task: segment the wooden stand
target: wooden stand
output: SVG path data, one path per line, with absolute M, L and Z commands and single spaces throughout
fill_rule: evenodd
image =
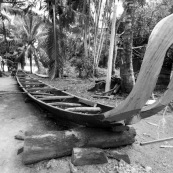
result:
M 35 134 L 31 132 L 26 134 L 24 145 L 24 151 L 22 156 L 24 165 L 25 164 L 32 164 L 43 160 L 61 157 L 71 155 L 72 153 L 72 149 L 76 147 L 85 147 L 108 148 L 114 148 L 122 146 L 131 144 L 135 142 L 135 137 L 136 133 L 134 128 L 129 128 L 129 130 L 119 133 L 114 132 L 110 131 L 106 131 L 102 129 L 88 128 L 80 127 L 82 128 L 78 128 L 66 131 L 52 131 L 44 133 Z

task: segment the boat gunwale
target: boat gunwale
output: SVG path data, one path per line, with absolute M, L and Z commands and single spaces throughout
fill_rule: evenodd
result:
M 41 104 L 42 104 L 54 109 L 60 109 L 58 110 L 63 111 L 76 115 L 78 115 L 92 117 L 100 115 L 104 115 L 104 112 L 99 113 L 95 114 L 84 113 L 74 112 L 63 109 L 61 107 L 57 107 L 52 105 L 50 105 L 47 103 L 35 97 L 33 96 L 35 95 L 30 94 L 30 92 L 25 88 L 27 87 L 24 87 L 20 81 L 19 77 L 16 75 L 17 80 L 19 84 L 26 94 L 34 100 L 40 103 Z M 59 91 L 66 94 L 74 97 L 75 98 L 80 99 L 85 101 L 89 101 L 89 102 L 97 104 L 104 107 L 107 107 L 111 109 L 115 108 L 107 105 L 105 105 L 95 102 L 93 102 L 87 99 L 82 98 L 67 92 L 62 90 L 59 90 L 59 89 L 55 87 L 50 85 L 43 82 L 38 79 L 37 80 L 43 84 L 45 84 L 45 85 L 50 87 L 50 89 L 54 89 L 55 91 Z M 25 75 L 28 77 L 32 79 L 36 79 L 35 78 L 30 76 L 31 75 Z M 90 106 L 88 105 L 88 107 L 92 107 Z M 24 71 L 23 73 L 25 73 Z

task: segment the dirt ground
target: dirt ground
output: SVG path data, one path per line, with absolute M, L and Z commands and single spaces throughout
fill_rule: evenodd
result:
M 23 94 L 7 94 L 5 95 L 0 95 L 0 173 L 38 173 L 68 173 L 72 172 L 83 173 L 81 172 L 90 173 L 111 173 L 119 171 L 120 172 L 131 172 L 135 173 L 142 172 L 167 173 L 173 173 L 173 156 L 172 152 L 173 148 L 160 148 L 161 145 L 173 145 L 173 140 L 169 141 L 141 146 L 139 142 L 154 140 L 160 138 L 173 137 L 173 118 L 171 110 L 169 109 L 163 118 L 163 111 L 154 116 L 141 121 L 133 126 L 137 131 L 136 141 L 132 146 L 128 146 L 116 149 L 115 150 L 125 153 L 130 157 L 131 165 L 127 165 L 122 162 L 118 163 L 115 159 L 109 159 L 109 164 L 78 167 L 74 167 L 70 163 L 70 157 L 66 157 L 61 159 L 54 159 L 27 166 L 23 165 L 22 160 L 22 154 L 17 155 L 17 150 L 23 146 L 23 141 L 16 140 L 14 137 L 20 131 L 24 131 L 22 132 L 33 130 L 39 131 L 56 130 L 62 129 L 62 124 L 56 125 L 53 120 L 47 117 L 45 112 L 41 111 L 39 107 L 32 103 L 25 103 L 24 100 L 26 96 Z M 91 87 L 92 83 L 90 80 L 67 79 L 51 81 L 46 79 L 44 81 L 59 88 L 64 89 L 77 95 L 96 101 L 111 105 L 119 104 L 122 100 L 108 100 L 104 99 L 96 100 L 91 97 L 92 93 L 86 92 L 86 89 Z M 8 77 L 0 78 L 0 92 L 5 91 L 19 91 L 15 79 Z

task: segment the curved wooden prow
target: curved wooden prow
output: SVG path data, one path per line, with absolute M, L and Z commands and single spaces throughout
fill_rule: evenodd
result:
M 122 104 L 115 108 L 109 111 L 104 114 L 105 119 L 103 120 L 112 122 L 115 121 L 119 121 L 126 120 L 128 124 L 132 124 L 134 119 L 142 119 L 151 116 L 155 114 L 164 108 L 173 98 L 173 77 L 169 84 L 168 89 L 160 99 L 155 103 L 144 108 L 145 103 L 150 97 L 153 91 L 157 81 L 164 59 L 166 52 L 173 42 L 173 14 L 161 20 L 155 27 L 150 35 L 149 40 L 143 61 L 140 72 L 137 79 L 136 83 L 133 89 L 129 95 Z

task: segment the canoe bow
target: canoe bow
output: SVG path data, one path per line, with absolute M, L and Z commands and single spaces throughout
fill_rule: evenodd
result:
M 155 27 L 150 35 L 148 44 L 146 50 L 141 68 L 135 85 L 131 92 L 124 102 L 117 107 L 105 113 L 104 112 L 105 121 L 117 121 L 126 120 L 127 124 L 131 124 L 135 123 L 134 118 L 139 120 L 151 116 L 155 114 L 161 110 L 172 100 L 173 96 L 173 79 L 172 77 L 167 89 L 162 97 L 155 103 L 144 108 L 145 103 L 150 97 L 153 91 L 157 81 L 164 59 L 166 52 L 173 43 L 173 14 L 166 17 L 159 22 Z

